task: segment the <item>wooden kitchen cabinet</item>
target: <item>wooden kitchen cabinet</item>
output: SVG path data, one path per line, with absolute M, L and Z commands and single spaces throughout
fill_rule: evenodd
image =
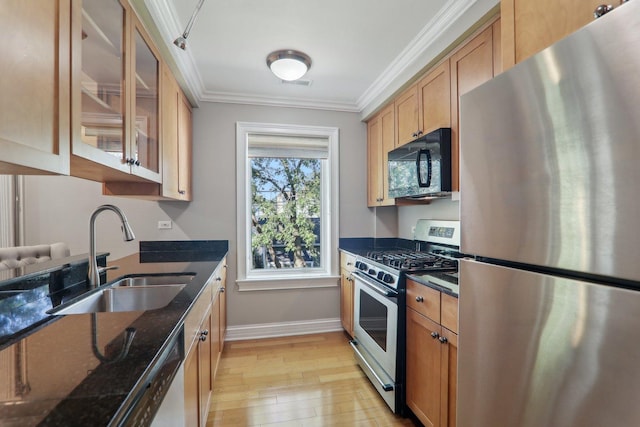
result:
M 560 2 L 548 0 L 531 1 L 527 0 L 501 0 L 501 9 L 503 53 L 502 63 L 505 70 L 549 46 L 585 25 L 594 20 L 593 13 L 597 6 L 604 2 L 597 0 L 567 0 Z
M 45 1 L 3 0 L 0 21 L 4 40 L 0 47 L 0 122 L 0 174 L 68 174 L 71 124 L 71 102 L 70 93 L 72 84 L 70 39 L 73 20 L 79 17 L 72 12 L 80 3 L 76 0 L 51 0 Z
M 389 105 L 368 122 L 367 127 L 367 131 L 368 145 L 367 149 L 368 157 L 368 178 L 367 182 L 368 198 L 368 207 L 395 205 L 395 199 L 388 197 L 388 168 L 387 164 L 389 151 L 393 150 L 395 143 L 395 120 L 394 105 Z
M 416 84 L 407 89 L 395 99 L 394 103 L 396 122 L 396 145 L 401 146 L 415 139 L 420 128 L 419 111 L 419 105 L 418 88 Z
M 396 146 L 401 146 L 414 140 L 418 137 L 439 128 L 451 126 L 450 87 L 450 71 L 449 60 L 447 59 L 433 68 L 414 85 L 398 96 L 395 101 L 396 127 L 397 135 Z
M 78 37 L 72 38 L 72 49 L 75 55 L 72 67 L 73 82 L 72 95 L 72 120 L 71 175 L 96 181 L 161 182 L 159 127 L 160 55 L 136 15 L 125 0 L 82 0 L 82 10 L 74 13 L 82 15 L 71 32 Z
M 163 63 L 161 79 L 161 124 L 162 170 L 162 183 L 144 182 L 137 182 L 133 183 L 118 181 L 105 183 L 103 187 L 103 194 L 108 195 L 127 196 L 155 200 L 170 200 L 191 201 L 192 195 L 191 165 L 192 161 L 192 114 L 191 105 L 183 93 L 169 67 Z
M 355 256 L 342 251 L 340 255 L 341 263 L 340 296 L 340 306 L 341 322 L 344 329 L 352 338 L 354 334 L 354 282 L 352 274 L 355 268 Z
M 483 83 L 493 78 L 500 70 L 494 70 L 494 29 L 499 27 L 499 22 L 489 26 L 465 44 L 450 57 L 451 75 L 451 122 L 452 186 L 453 191 L 459 191 L 459 160 L 460 156 L 459 129 L 460 118 L 459 109 L 459 97 Z M 467 141 L 472 144 L 472 138 Z
M 447 59 L 435 67 L 422 78 L 417 84 L 419 108 L 419 133 L 426 134 L 437 129 L 451 127 L 450 87 L 451 81 L 449 60 Z
M 184 323 L 185 335 L 185 353 L 184 372 L 185 426 L 206 426 L 211 396 L 226 333 L 226 292 L 224 291 L 226 280 L 226 257 L 219 264 L 187 316 Z
M 406 401 L 409 408 L 424 425 L 438 427 L 456 427 L 457 360 L 457 334 L 443 326 L 442 323 L 451 322 L 451 302 L 455 301 L 455 318 L 457 319 L 457 302 L 455 298 L 412 281 L 407 280 L 406 346 Z M 447 297 L 446 301 L 441 301 L 441 297 Z M 442 321 L 431 318 L 431 315 Z M 411 300 L 416 304 L 410 304 Z

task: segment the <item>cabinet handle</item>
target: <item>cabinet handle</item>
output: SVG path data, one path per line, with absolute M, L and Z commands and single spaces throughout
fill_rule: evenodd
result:
M 412 135 L 413 138 L 416 138 L 417 136 L 417 132 L 414 132 Z
M 419 130 L 416 135 L 417 136 L 421 136 L 423 133 L 423 131 L 421 130 Z
M 208 330 L 203 330 L 205 331 L 201 331 L 199 339 L 200 341 L 205 342 L 207 338 L 207 336 L 209 332 Z
M 446 337 L 441 336 L 438 338 L 439 340 L 442 344 L 446 344 L 448 341 Z
M 421 296 L 417 296 L 416 298 L 416 302 L 422 303 L 424 300 L 425 299 Z
M 134 163 L 136 166 L 140 166 L 141 164 L 142 163 L 138 160 L 135 160 Z
M 347 262 L 347 264 L 345 265 L 350 266 L 354 264 L 351 262 Z
M 431 337 L 435 339 L 438 339 L 440 337 L 438 333 L 434 331 L 432 332 L 431 333 Z
M 220 290 L 221 293 L 224 293 L 225 292 L 225 288 L 223 287 L 221 287 Z
M 178 193 L 182 195 L 186 194 L 186 191 L 184 190 L 178 190 Z
M 603 16 L 614 9 L 613 5 L 608 5 L 602 4 L 598 6 L 597 6 L 593 13 L 594 15 L 594 20 Z
M 222 281 L 221 280 L 221 277 L 217 277 L 215 280 L 218 282 Z

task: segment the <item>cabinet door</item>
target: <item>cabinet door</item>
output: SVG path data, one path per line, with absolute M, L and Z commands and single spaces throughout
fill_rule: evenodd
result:
M 353 285 L 351 273 L 345 270 L 342 270 L 341 279 L 340 306 L 341 304 L 341 322 L 344 329 L 349 335 L 353 337 Z
M 0 174 L 69 173 L 70 108 L 71 74 L 71 47 L 69 42 L 72 36 L 80 37 L 71 33 L 72 19 L 78 19 L 79 15 L 72 15 L 72 9 L 78 6 L 76 0 L 50 0 L 46 1 L 2 0 L 0 22 L 4 40 L 0 47 L 0 124 Z
M 132 132 L 128 158 L 132 166 L 132 173 L 156 182 L 161 182 L 160 168 L 159 121 L 159 96 L 160 56 L 145 32 L 137 18 L 133 17 L 133 26 L 131 48 L 134 61 L 131 70 L 130 80 L 133 84 L 132 108 L 133 117 L 130 117 Z
M 491 25 L 471 40 L 450 57 L 451 75 L 451 104 L 452 138 L 452 190 L 459 191 L 459 96 L 489 80 L 494 76 L 493 63 L 493 29 Z
M 99 181 L 107 180 L 109 176 L 129 173 L 131 167 L 125 160 L 127 156 L 127 125 L 125 116 L 129 107 L 126 102 L 129 91 L 125 71 L 129 64 L 125 63 L 127 40 L 127 24 L 130 17 L 130 10 L 120 0 L 83 0 L 81 26 L 73 31 L 81 33 L 81 43 L 73 49 L 80 52 L 81 61 L 74 66 L 74 112 L 71 175 Z
M 458 335 L 443 327 L 441 333 L 441 337 L 445 340 L 442 344 L 442 351 L 441 355 L 442 365 L 441 402 L 441 425 L 444 427 L 455 427 L 457 424 L 456 416 L 457 402 L 457 367 L 458 345 Z
M 441 384 L 441 357 L 442 345 L 439 339 L 442 328 L 438 324 L 421 315 L 412 309 L 407 309 L 406 322 L 407 335 L 406 374 L 406 397 L 407 405 L 425 426 L 440 426 Z
M 501 0 L 501 15 L 503 38 L 503 65 L 505 70 L 517 63 L 540 51 L 592 21 L 594 9 L 604 2 L 597 0 L 565 0 L 561 2 L 546 0 L 529 1 L 525 0 Z
M 378 115 L 370 120 L 367 125 L 367 195 L 368 193 L 367 202 L 369 207 L 376 207 L 382 200 L 381 196 L 382 192 L 382 171 L 380 167 L 381 161 L 382 129 L 380 115 Z
M 451 127 L 451 119 L 450 70 L 449 61 L 448 59 L 436 67 L 418 82 L 418 90 L 420 102 L 420 115 L 422 119 L 422 125 L 421 129 L 425 134 L 442 127 Z
M 218 290 L 212 306 L 211 321 L 211 349 L 210 362 L 211 366 L 210 377 L 211 386 L 213 384 L 217 371 L 221 350 L 221 308 L 222 304 L 221 301 L 224 295 Z
M 398 97 L 395 101 L 396 135 L 397 133 L 396 145 L 400 146 L 409 142 L 416 138 L 418 132 L 421 128 L 419 121 L 419 113 L 418 90 L 415 84 Z
M 185 426 L 198 426 L 199 420 L 199 407 L 200 403 L 198 356 L 197 346 L 194 346 L 185 359 L 184 366 L 184 381 L 185 421 Z
M 162 67 L 161 96 L 162 126 L 162 169 L 163 173 L 162 190 L 162 195 L 166 197 L 179 198 L 179 166 L 178 131 L 180 92 L 178 84 L 169 68 L 166 65 Z
M 210 310 L 202 325 L 202 332 L 207 332 L 203 339 L 199 341 L 197 349 L 198 353 L 198 372 L 199 394 L 199 426 L 205 426 L 206 424 L 209 408 L 210 399 L 212 391 L 212 350 L 215 333 L 212 329 L 212 313 Z
M 380 157 L 381 163 L 378 167 L 382 170 L 381 185 L 381 191 L 380 196 L 382 200 L 379 204 L 385 206 L 395 205 L 395 199 L 388 197 L 388 153 L 395 148 L 395 111 L 393 106 L 389 106 L 380 113 L 381 127 L 381 137 L 382 141 L 381 146 L 381 152 Z
M 190 201 L 192 196 L 191 187 L 192 189 L 192 173 L 191 169 L 192 159 L 192 113 L 191 106 L 185 96 L 180 92 L 178 108 L 178 161 L 177 165 L 178 173 L 178 199 L 183 200 Z

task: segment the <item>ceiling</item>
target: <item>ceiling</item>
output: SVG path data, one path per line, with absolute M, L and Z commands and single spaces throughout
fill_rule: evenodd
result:
M 499 2 L 492 0 L 205 0 L 189 35 L 186 52 L 172 45 L 172 41 L 183 32 L 199 0 L 139 0 L 133 4 L 138 9 L 144 6 L 156 33 L 165 43 L 160 49 L 169 53 L 195 102 L 223 102 L 283 106 L 357 112 L 365 115 L 381 104 L 458 38 L 462 33 L 488 13 Z M 309 86 L 283 83 L 270 72 L 266 64 L 267 55 L 277 49 L 293 49 L 305 52 L 312 58 L 311 70 L 301 79 L 311 81 Z

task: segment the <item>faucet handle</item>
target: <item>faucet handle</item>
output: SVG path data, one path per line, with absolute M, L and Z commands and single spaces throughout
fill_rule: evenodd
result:
M 107 271 L 108 270 L 114 270 L 119 269 L 119 266 L 117 266 L 113 265 L 115 266 L 99 267 L 98 268 L 98 274 L 100 274 Z

